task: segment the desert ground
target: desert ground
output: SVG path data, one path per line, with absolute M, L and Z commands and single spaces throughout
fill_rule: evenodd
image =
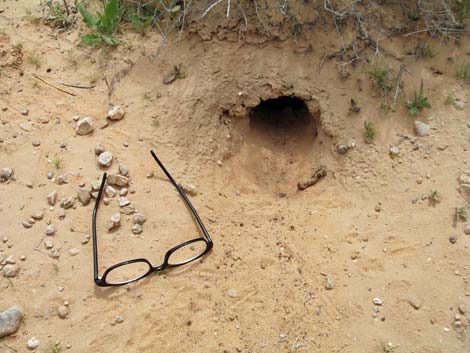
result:
M 0 338 L 0 352 L 253 352 L 470 353 L 470 212 L 470 152 L 470 38 L 465 31 L 426 31 L 428 16 L 395 31 L 389 30 L 403 19 L 403 8 L 396 4 L 354 1 L 354 11 L 333 1 L 189 1 L 187 17 L 170 14 L 141 34 L 124 20 L 115 34 L 120 44 L 87 46 L 81 38 L 91 32 L 70 0 L 68 23 L 56 23 L 46 2 L 1 0 L 0 4 L 0 286 L 0 313 L 16 306 L 21 313 L 14 330 Z M 213 238 L 213 250 L 196 262 L 160 272 L 123 287 L 96 287 L 93 278 L 92 211 L 103 172 L 125 175 L 130 185 L 110 188 L 101 202 L 97 220 L 100 276 L 113 263 L 141 257 L 158 266 L 169 248 L 199 235 L 197 226 L 177 192 L 153 160 L 149 150 L 154 150 L 187 194 Z M 428 104 L 410 113 L 421 84 Z M 126 114 L 109 120 L 109 111 L 118 107 Z M 92 0 L 83 3 L 89 10 L 99 9 L 102 3 Z M 120 220 L 108 231 L 110 218 L 120 213 Z M 9 320 L 0 314 L 0 334 Z M 135 214 L 144 215 L 145 222 L 135 221 Z

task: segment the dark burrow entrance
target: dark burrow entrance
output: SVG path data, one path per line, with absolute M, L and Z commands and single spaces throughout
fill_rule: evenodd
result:
M 318 109 L 311 111 L 305 101 L 295 96 L 281 96 L 263 101 L 248 112 L 248 119 L 241 119 L 236 125 L 236 130 L 240 135 L 242 143 L 237 158 L 236 166 L 240 173 L 239 167 L 243 165 L 243 173 L 238 174 L 246 177 L 246 181 L 239 180 L 246 187 L 252 183 L 253 187 L 278 193 L 294 190 L 299 179 L 309 173 L 317 134 L 317 124 L 320 114 Z

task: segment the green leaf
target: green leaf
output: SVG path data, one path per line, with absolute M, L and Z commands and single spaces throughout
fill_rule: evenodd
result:
M 105 43 L 109 45 L 114 46 L 118 45 L 119 41 L 113 36 L 111 35 L 101 35 L 102 38 Z
M 122 15 L 120 6 L 118 0 L 110 0 L 108 4 L 106 5 L 105 9 L 104 14 L 101 18 L 102 32 L 104 34 L 113 34 L 116 30 L 118 26 L 121 19 L 121 15 Z
M 102 43 L 103 39 L 102 35 L 98 34 L 89 34 L 82 37 L 82 41 L 86 44 L 90 46 L 94 46 L 98 45 Z
M 175 13 L 179 11 L 180 11 L 181 7 L 180 5 L 177 5 L 175 6 L 169 10 L 167 10 L 171 13 Z
M 415 106 L 417 105 L 411 104 L 410 107 L 410 114 L 413 116 L 417 115 L 418 111 L 417 107 Z
M 84 23 L 90 28 L 94 29 L 98 29 L 99 19 L 98 17 L 94 15 L 84 8 L 82 4 L 81 3 L 77 1 L 76 6 L 82 16 Z

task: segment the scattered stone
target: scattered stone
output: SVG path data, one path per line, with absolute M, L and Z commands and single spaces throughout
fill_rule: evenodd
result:
M 121 175 L 115 174 L 109 174 L 107 180 L 110 185 L 115 185 L 121 187 L 128 186 L 129 184 L 129 179 L 126 177 Z
M 59 318 L 64 319 L 69 315 L 69 310 L 67 306 L 63 305 L 62 305 L 57 308 L 57 311 Z
M 148 178 L 149 179 L 154 177 L 154 173 L 152 172 L 148 173 L 147 172 L 146 178 Z
M 0 182 L 4 182 L 10 180 L 13 175 L 13 169 L 8 167 L 4 167 L 0 172 Z
M 26 187 L 31 188 L 33 188 L 33 186 L 32 182 L 29 181 L 25 183 Z
M 133 205 L 128 205 L 120 208 L 120 212 L 121 212 L 127 215 L 131 215 L 131 214 L 135 213 L 135 209 Z
M 466 105 L 465 101 L 458 99 L 456 99 L 453 105 L 454 105 L 455 108 L 459 111 L 461 111 L 465 109 L 465 105 Z
M 114 121 L 120 120 L 124 117 L 125 113 L 123 108 L 120 106 L 114 106 L 113 108 L 108 111 L 107 118 Z
M 121 174 L 123 176 L 128 176 L 129 172 L 129 171 L 128 167 L 122 164 L 119 164 L 119 174 Z
M 112 186 L 108 185 L 105 189 L 105 193 L 107 197 L 112 198 L 116 195 L 116 191 Z
M 460 175 L 458 180 L 459 184 L 470 184 L 470 170 L 466 170 L 468 171 L 465 171 Z
M 91 182 L 91 186 L 93 191 L 98 191 L 100 189 L 101 185 L 101 181 L 96 180 Z
M 60 203 L 60 207 L 65 208 L 63 209 L 68 209 L 74 206 L 74 201 L 75 201 L 73 197 L 69 196 L 64 199 L 62 199 Z
M 19 268 L 17 265 L 13 264 L 8 264 L 3 267 L 3 271 L 4 277 L 9 278 L 11 278 L 16 277 L 16 276 L 19 272 Z
M 88 243 L 90 239 L 90 235 L 86 235 L 82 238 L 81 243 L 84 245 Z
M 184 183 L 179 185 L 181 186 L 181 187 L 185 193 L 191 195 L 191 196 L 195 196 L 199 193 L 198 192 L 195 185 L 188 183 Z
M 423 137 L 429 134 L 430 128 L 431 127 L 427 124 L 423 122 L 416 120 L 415 122 L 415 126 L 416 134 L 421 137 Z
M 467 311 L 467 309 L 465 305 L 466 304 L 460 304 L 458 308 L 460 313 L 463 315 L 465 315 Z
M 133 215 L 133 222 L 134 224 L 138 224 L 142 225 L 146 220 L 146 217 L 141 213 L 137 213 Z
M 15 264 L 16 262 L 13 255 L 11 255 L 5 259 L 5 262 L 8 264 Z
M 121 197 L 122 196 L 126 196 L 128 193 L 128 189 L 126 188 L 122 188 L 119 193 Z
M 121 315 L 117 315 L 114 321 L 114 322 L 118 324 L 122 323 L 124 320 L 122 316 Z
M 105 197 L 104 199 L 103 197 L 103 201 L 104 205 L 109 205 L 110 201 L 109 198 Z
M 470 184 L 461 184 L 459 187 L 459 191 L 461 195 L 466 201 L 470 203 Z
M 451 236 L 449 237 L 449 241 L 451 244 L 455 244 L 457 241 L 457 237 L 455 236 Z
M 373 304 L 376 305 L 380 306 L 383 305 L 383 300 L 378 297 L 377 297 L 373 299 Z
M 392 157 L 397 156 L 399 155 L 400 151 L 399 147 L 395 146 L 391 146 L 393 147 L 390 147 L 390 154 Z
M 20 112 L 23 116 L 27 116 L 29 113 L 29 109 L 25 108 L 24 110 L 23 108 Z
M 14 306 L 5 311 L 0 313 L 0 338 L 10 335 L 16 332 L 19 328 L 21 322 L 23 318 L 23 313 L 20 307 Z
M 470 235 L 470 223 L 467 223 L 464 228 L 464 232 L 465 234 Z
M 26 261 L 27 257 L 25 255 L 21 255 L 20 258 L 21 261 Z
M 68 178 L 67 174 L 63 174 L 59 175 L 56 179 L 56 183 L 59 185 L 67 184 L 68 182 Z
M 91 194 L 91 188 L 86 186 L 82 187 L 79 187 L 77 193 L 78 199 L 83 206 L 86 206 L 90 201 L 91 197 L 90 192 Z
M 31 216 L 33 219 L 38 220 L 42 220 L 44 216 L 44 211 L 40 210 L 36 210 L 38 211 L 33 212 Z
M 47 177 L 49 180 L 53 179 L 54 176 L 54 172 L 50 171 L 47 173 Z
M 138 235 L 136 234 L 141 234 L 143 230 L 143 228 L 141 224 L 137 224 L 137 223 L 133 225 L 131 229 L 132 233 Z
M 29 339 L 27 343 L 27 348 L 31 350 L 33 350 L 37 349 L 40 343 L 40 341 L 34 337 L 33 337 Z
M 101 153 L 105 152 L 105 147 L 99 143 L 95 145 L 94 151 L 96 155 L 100 155 Z
M 408 302 L 415 310 L 419 310 L 421 306 L 421 301 L 414 295 L 410 295 L 407 300 Z
M 56 231 L 56 229 L 54 225 L 53 224 L 49 224 L 46 229 L 45 232 L 46 235 L 51 236 L 55 235 Z
M 120 213 L 116 213 L 115 215 L 111 217 L 110 222 L 109 220 L 107 228 L 108 232 L 120 226 L 120 224 L 121 218 Z
M 32 144 L 34 147 L 39 147 L 41 144 L 42 143 L 38 140 L 34 140 L 33 139 Z
M 85 135 L 89 134 L 93 132 L 94 128 L 92 124 L 92 120 L 91 117 L 83 117 L 85 118 L 81 118 L 77 123 L 76 130 L 76 134 L 79 135 Z
M 51 250 L 50 257 L 54 259 L 59 259 L 60 257 L 60 253 L 59 249 L 55 248 Z
M 336 151 L 337 153 L 342 155 L 347 153 L 349 149 L 349 147 L 347 145 L 343 144 L 337 146 Z
M 78 255 L 80 251 L 79 250 L 75 248 L 71 248 L 70 250 L 69 248 L 69 254 L 70 256 L 74 256 Z
M 122 207 L 126 206 L 130 204 L 130 202 L 126 197 L 122 196 L 121 197 L 120 196 L 118 200 L 118 204 L 121 208 Z
M 57 200 L 57 191 L 53 191 L 47 196 L 47 200 L 49 204 L 49 205 L 54 206 L 56 204 Z
M 44 242 L 45 248 L 48 249 L 52 249 L 54 246 L 53 242 L 51 240 L 47 239 Z
M 113 159 L 113 155 L 111 152 L 107 151 L 106 151 L 102 153 L 101 153 L 98 158 L 98 163 L 100 166 L 101 167 L 105 168 L 109 167 L 112 163 Z
M 61 220 L 65 218 L 66 214 L 64 209 L 63 208 L 59 208 L 57 212 L 58 214 L 58 218 L 61 219 Z
M 31 228 L 32 226 L 32 225 L 29 221 L 25 220 L 26 221 L 22 221 L 22 225 L 26 228 Z
M 230 288 L 227 292 L 228 296 L 232 298 L 238 297 L 237 296 L 238 294 L 236 290 L 232 288 Z
M 331 275 L 327 274 L 325 275 L 326 279 L 325 288 L 327 290 L 332 290 L 334 287 L 334 281 Z

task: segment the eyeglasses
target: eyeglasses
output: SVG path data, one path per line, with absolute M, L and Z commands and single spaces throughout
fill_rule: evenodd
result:
M 151 151 L 152 156 L 182 197 L 197 223 L 203 236 L 189 240 L 169 249 L 165 254 L 162 264 L 155 267 L 146 258 L 138 258 L 118 263 L 105 270 L 101 278 L 98 273 L 98 260 L 97 237 L 96 223 L 97 213 L 104 188 L 106 183 L 107 173 L 103 174 L 101 184 L 93 211 L 92 222 L 93 247 L 94 265 L 94 280 L 96 285 L 104 287 L 109 286 L 118 286 L 128 284 L 141 279 L 153 273 L 162 271 L 166 269 L 187 264 L 200 258 L 211 250 L 213 246 L 212 240 L 200 217 L 183 190 L 166 169 L 153 151 Z

